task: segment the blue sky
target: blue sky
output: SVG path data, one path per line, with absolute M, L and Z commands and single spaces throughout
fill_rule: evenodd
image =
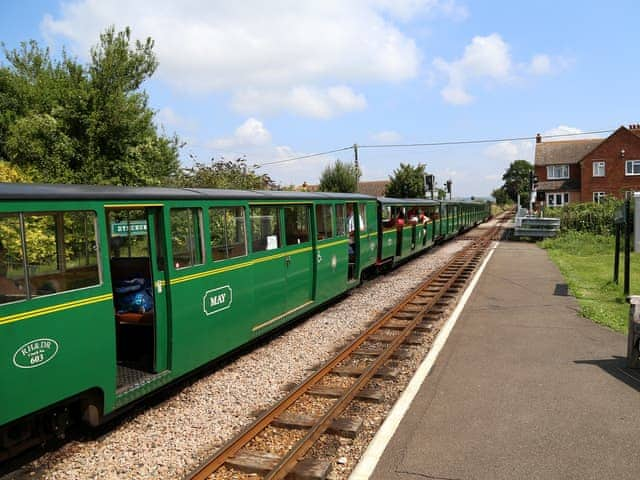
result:
M 352 145 L 418 143 L 574 133 L 608 129 L 640 121 L 637 81 L 640 72 L 635 34 L 640 13 L 639 2 L 549 1 L 528 2 L 443 0 L 377 0 L 259 1 L 75 0 L 33 0 L 21 2 L 2 0 L 0 39 L 10 49 L 31 38 L 59 52 L 62 46 L 85 62 L 91 45 L 97 44 L 99 33 L 112 24 L 120 29 L 130 25 L 134 38 L 153 37 L 160 66 L 153 78 L 144 85 L 161 126 L 187 142 L 181 153 L 183 165 L 190 166 L 192 156 L 201 161 L 245 155 L 250 163 L 260 164 Z M 359 150 L 364 180 L 386 179 L 400 163 L 425 163 L 440 185 L 451 178 L 455 196 L 486 195 L 501 184 L 500 177 L 513 159 L 533 159 L 533 140 L 474 145 Z M 323 167 L 336 159 L 353 160 L 352 151 L 266 166 L 260 169 L 284 185 L 318 182 Z

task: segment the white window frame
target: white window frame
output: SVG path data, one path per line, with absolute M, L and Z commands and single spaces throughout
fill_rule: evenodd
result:
M 566 179 L 570 178 L 570 168 L 569 164 L 564 164 L 560 165 L 547 165 L 547 179 L 551 180 L 556 179 Z M 560 172 L 556 171 L 560 168 Z
M 546 198 L 546 205 L 549 207 L 556 207 L 565 205 L 569 203 L 569 192 L 547 192 L 545 196 Z M 550 202 L 550 198 L 553 198 L 553 202 Z M 556 200 L 561 200 L 557 203 Z
M 605 197 L 606 199 L 606 192 L 598 191 L 592 193 L 592 199 L 594 203 L 600 203 Z
M 635 176 L 640 175 L 640 160 L 634 159 L 630 159 L 632 160 L 626 160 L 625 163 L 625 176 Z
M 595 177 L 604 177 L 606 176 L 606 172 L 605 161 L 594 161 L 592 165 L 593 165 L 592 170 L 592 176 Z

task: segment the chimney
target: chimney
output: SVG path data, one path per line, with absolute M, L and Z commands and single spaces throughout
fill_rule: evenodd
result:
M 537 144 L 542 142 L 542 137 L 540 133 L 539 132 L 536 136 L 536 142 Z

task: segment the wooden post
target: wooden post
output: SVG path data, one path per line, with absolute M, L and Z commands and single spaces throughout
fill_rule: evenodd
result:
M 631 232 L 630 204 L 630 200 L 625 200 L 625 239 L 624 262 L 624 294 L 625 296 L 629 295 L 630 287 L 630 254 Z
M 616 222 L 615 227 L 615 241 L 614 262 L 614 266 L 613 281 L 615 284 L 619 284 L 619 265 L 620 245 L 621 225 Z

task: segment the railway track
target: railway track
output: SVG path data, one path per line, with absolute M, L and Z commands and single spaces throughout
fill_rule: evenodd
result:
M 366 389 L 367 385 L 374 377 L 393 378 L 394 370 L 390 363 L 402 361 L 408 354 L 402 349 L 408 345 L 434 340 L 436 320 L 455 300 L 475 271 L 491 242 L 497 239 L 502 230 L 499 219 L 496 225 L 477 237 L 468 235 L 469 245 L 406 297 L 401 303 L 378 319 L 363 333 L 290 392 L 284 399 L 262 414 L 247 428 L 224 446 L 186 478 L 193 480 L 216 478 L 235 478 L 242 472 L 268 479 L 282 479 L 290 475 L 299 478 L 325 478 L 334 460 L 311 455 L 314 446 L 325 434 L 354 436 L 362 420 L 340 417 L 355 399 L 377 400 L 376 391 Z M 283 430 L 295 430 L 295 435 L 278 435 Z M 273 441 L 279 439 L 282 443 L 274 446 Z M 271 442 L 264 442 L 266 436 L 271 438 Z M 304 412 L 313 411 L 312 416 Z

